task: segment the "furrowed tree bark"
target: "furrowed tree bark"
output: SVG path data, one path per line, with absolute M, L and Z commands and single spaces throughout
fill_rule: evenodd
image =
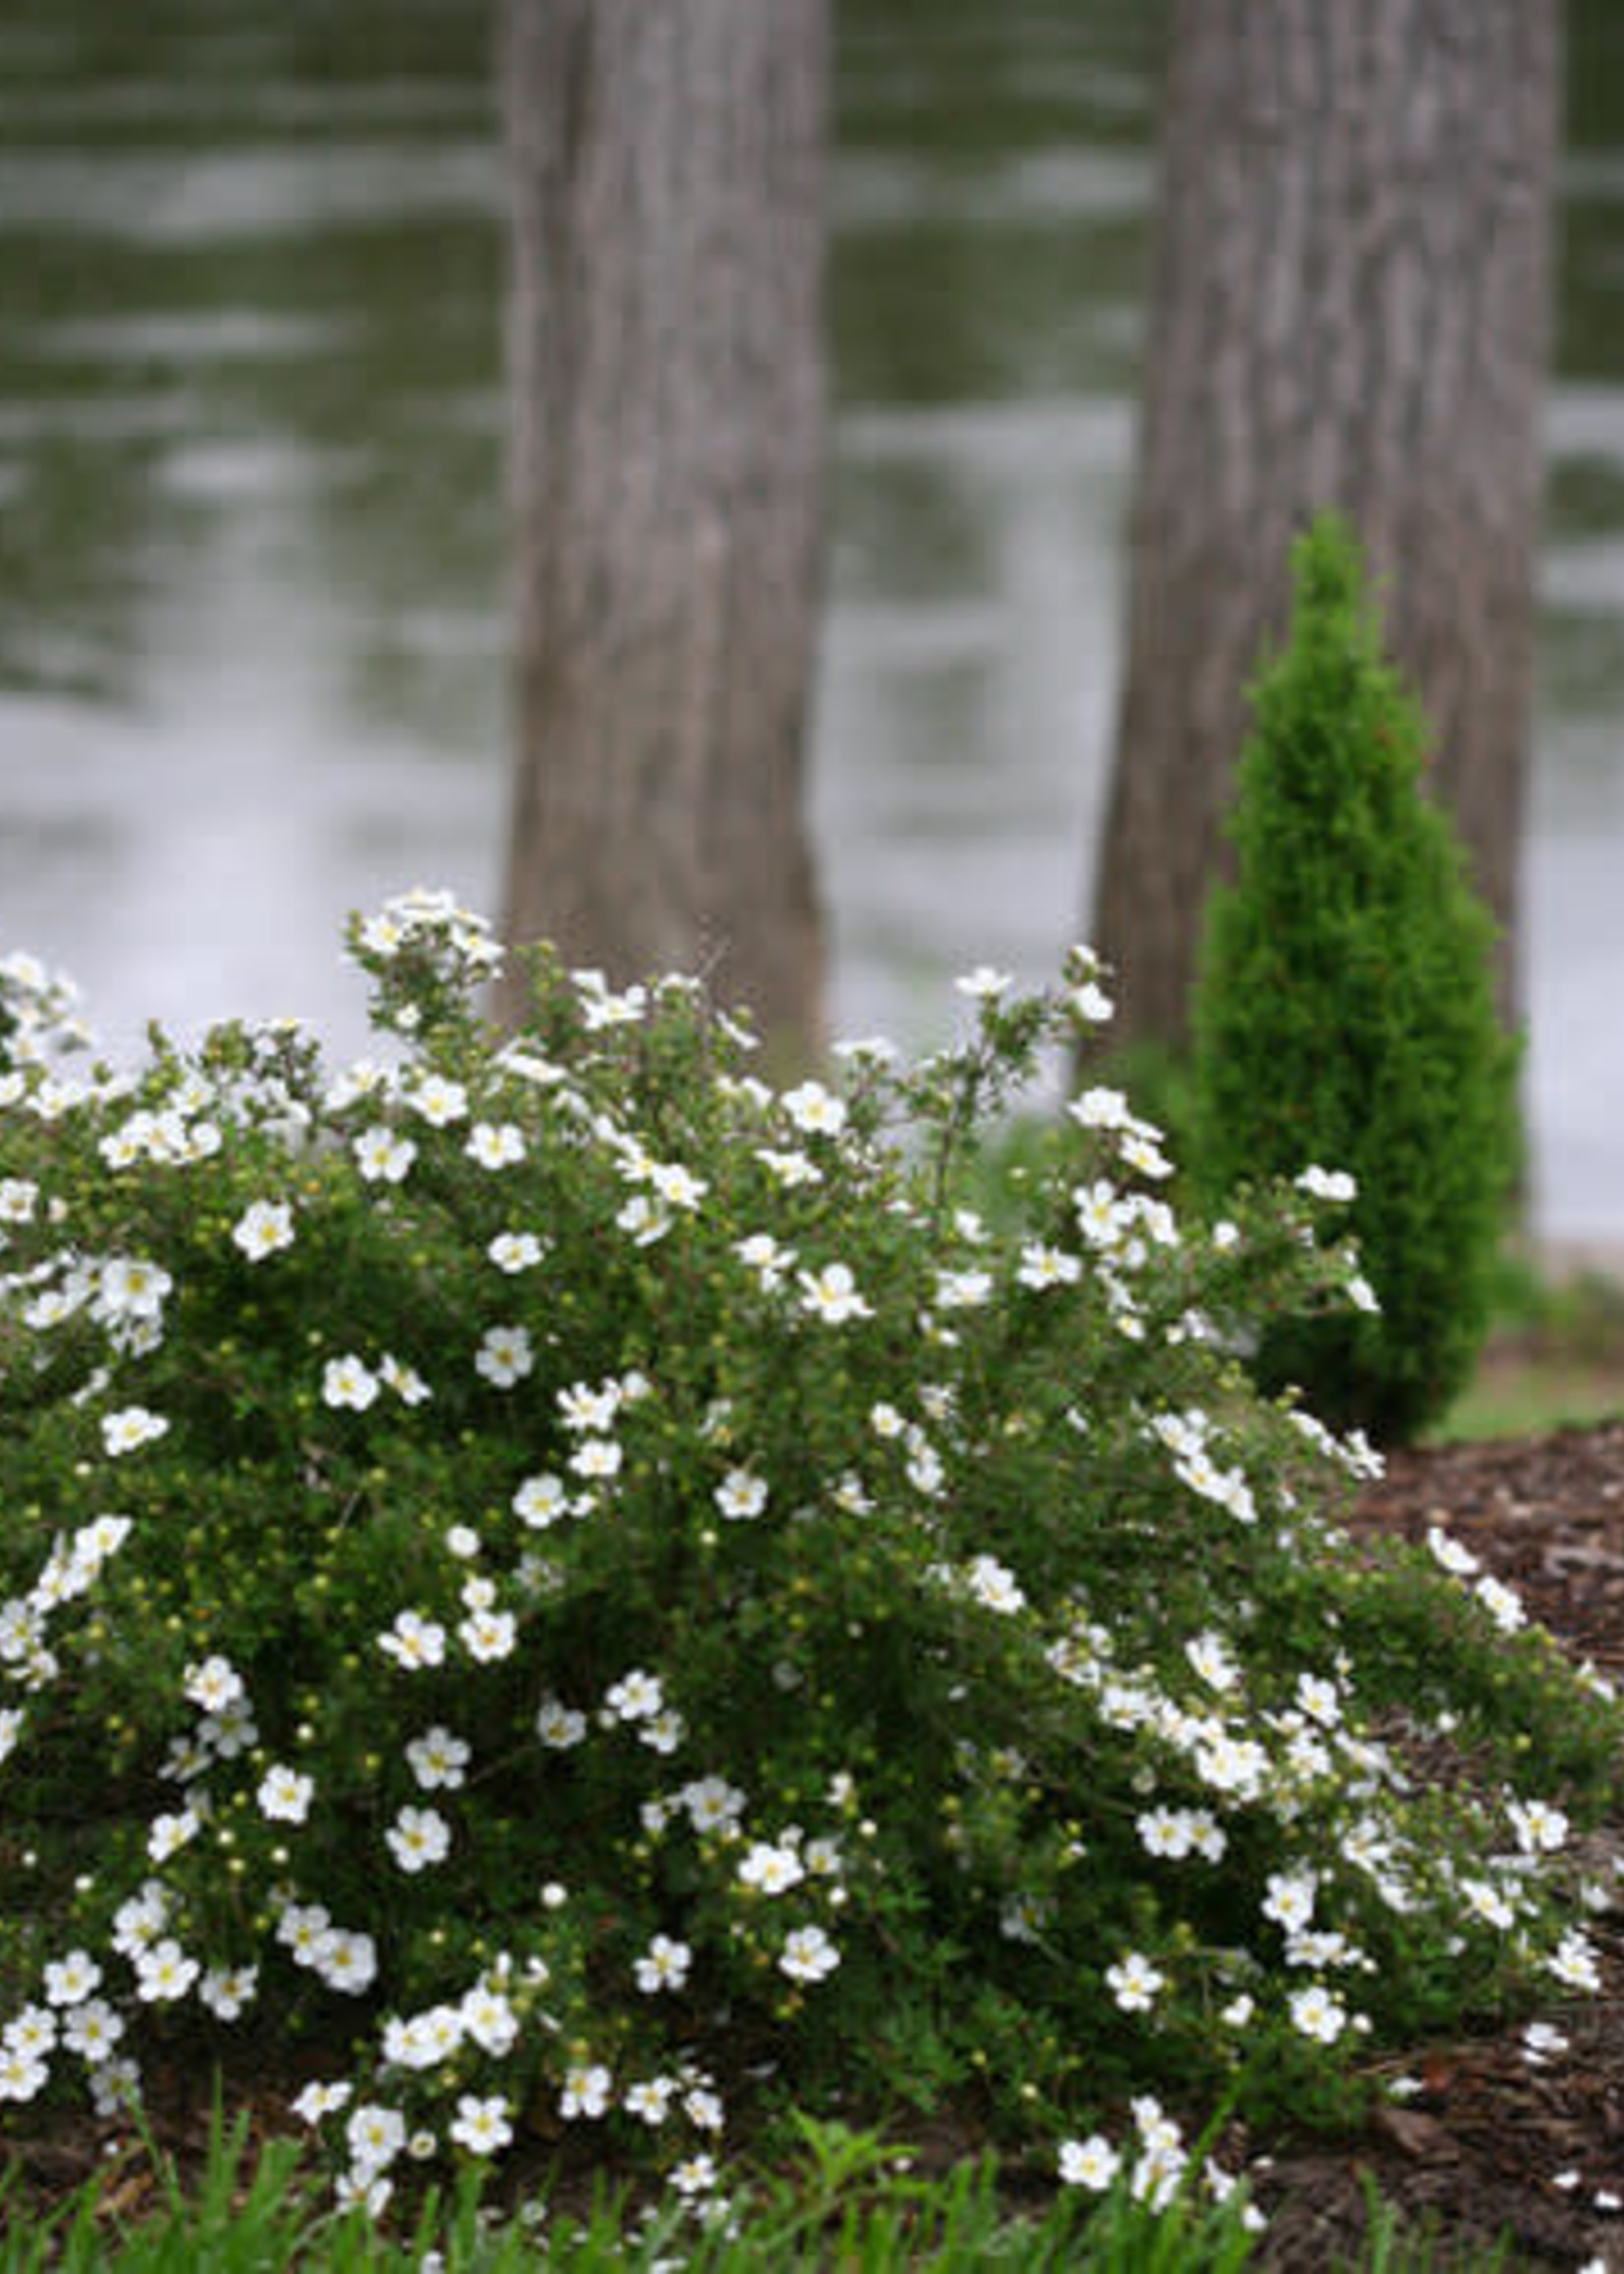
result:
M 783 1057 L 805 1055 L 821 1033 L 823 937 L 802 812 L 802 756 L 819 579 L 825 428 L 822 304 L 830 29 L 825 0 L 505 0 L 500 60 L 511 196 L 511 371 L 518 561 L 519 729 L 504 923 L 511 939 L 551 938 L 570 959 L 624 980 L 667 969 L 704 970 L 722 999 L 746 1002 Z
M 1284 636 L 1289 543 L 1318 508 L 1342 509 L 1383 580 L 1390 647 L 1435 729 L 1435 791 L 1453 806 L 1479 887 L 1502 928 L 1502 1005 L 1515 1005 L 1513 951 L 1532 657 L 1532 582 L 1540 491 L 1538 412 L 1548 348 L 1561 26 L 1556 0 L 1175 0 L 1131 566 L 1128 659 L 1108 814 L 1097 867 L 1093 938 L 1116 966 L 1121 1040 L 1182 1041 L 1206 889 L 1222 858 L 1220 825 L 1247 720 L 1244 694 L 1263 648 Z

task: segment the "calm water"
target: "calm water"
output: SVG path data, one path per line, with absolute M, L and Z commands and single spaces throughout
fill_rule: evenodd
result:
M 494 906 L 504 803 L 507 684 L 499 341 L 502 251 L 484 10 L 472 0 L 7 0 L 0 43 L 0 936 L 73 967 L 105 1033 L 127 1040 L 152 1013 L 181 1025 L 229 1010 L 299 1010 L 348 1047 L 359 1039 L 357 1001 L 334 948 L 342 912 L 425 877 Z M 840 408 L 830 601 L 816 717 L 814 815 L 834 927 L 840 1022 L 923 1040 L 941 1029 L 946 976 L 982 959 L 1042 978 L 1080 928 L 1117 672 L 1118 567 L 1141 312 L 1159 9 L 1131 0 L 845 0 L 833 311 Z M 1559 369 L 1549 407 L 1550 514 L 1540 573 L 1542 663 L 1529 889 L 1537 1210 L 1549 1232 L 1624 1232 L 1624 8 L 1578 5 Z

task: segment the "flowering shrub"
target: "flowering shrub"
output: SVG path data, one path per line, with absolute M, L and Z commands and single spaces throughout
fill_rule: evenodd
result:
M 0 1351 L 5 1507 L 0 1553 L 0 2102 L 86 2087 L 104 2105 L 135 2091 L 144 2047 L 200 2052 L 237 2025 L 274 2032 L 311 2077 L 297 2105 L 335 2146 L 347 2194 L 377 2203 L 403 2151 L 493 2156 L 525 2128 L 612 2127 L 703 2197 L 725 2122 L 765 2096 L 884 2108 L 964 2088 L 1059 2143 L 1069 2177 L 1104 2186 L 1118 2153 L 1095 2128 L 1132 2091 L 1159 2187 L 1174 2155 L 1153 2092 L 1234 2082 L 1245 2106 L 1324 2090 L 1376 2041 L 1540 1978 L 1555 1992 L 1593 1979 L 1569 1835 L 1617 1758 L 1618 1712 L 1451 1543 L 1380 1565 L 1353 1552 L 1334 1510 L 1373 1455 L 1250 1390 L 1231 1354 L 1261 1307 L 1344 1299 L 1355 1259 L 1314 1228 L 1342 1188 L 1325 1173 L 1189 1237 L 1156 1192 L 1168 1168 L 1155 1132 L 1101 1088 L 1071 1107 L 1087 1165 L 1035 1178 L 1021 1225 L 993 1232 L 962 1201 L 979 1136 L 1050 1043 L 1110 1010 L 1085 955 L 1053 997 L 1015 1000 L 996 972 L 968 978 L 965 1039 L 913 1067 L 877 1042 L 844 1047 L 840 1080 L 774 1091 L 752 1074 L 750 1033 L 678 978 L 621 991 L 539 956 L 528 1024 L 502 1039 L 472 1009 L 497 955 L 479 919 L 417 893 L 350 933 L 374 988 L 381 1057 L 329 1076 L 296 1024 L 218 1027 L 191 1054 L 158 1037 L 141 1073 L 78 1072 L 66 999 L 29 963 L 0 965 L 12 1061 L 0 1075 Z

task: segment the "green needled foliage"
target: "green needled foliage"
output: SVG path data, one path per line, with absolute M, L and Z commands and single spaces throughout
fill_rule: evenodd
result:
M 1490 973 L 1492 921 L 1472 891 L 1451 822 L 1421 791 L 1428 731 L 1421 711 L 1385 660 L 1357 544 L 1343 523 L 1321 516 L 1294 552 L 1295 606 L 1289 644 L 1258 679 L 1231 826 L 1239 880 L 1214 894 L 1194 1008 L 1199 1171 L 1214 1201 L 1243 1181 L 1321 1167 L 1352 1172 L 1359 1188 L 1348 1217 L 1381 1310 L 1359 1315 L 1278 1319 L 1263 1336 L 1253 1369 L 1266 1388 L 1299 1385 L 1319 1414 L 1387 1441 L 1406 1441 L 1439 1416 L 1468 1378 L 1487 1323 L 1491 1272 L 1516 1163 L 1515 1046 L 1498 1021 Z

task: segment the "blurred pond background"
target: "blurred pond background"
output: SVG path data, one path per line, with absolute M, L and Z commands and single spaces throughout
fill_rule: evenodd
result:
M 360 991 L 335 955 L 341 915 L 415 881 L 445 882 L 494 913 L 505 804 L 508 682 L 500 330 L 505 252 L 485 5 L 465 0 L 7 0 L 0 45 L 0 946 L 27 945 L 79 976 L 99 1029 L 123 1046 L 150 1014 L 183 1028 L 224 1012 L 299 1012 L 345 1049 L 361 1037 Z M 1142 324 L 1161 6 L 1146 0 L 846 0 L 841 18 L 832 317 L 838 411 L 829 603 L 815 723 L 812 807 L 832 926 L 837 1024 L 928 1042 L 952 1018 L 945 978 L 984 959 L 1041 980 L 1086 924 L 1085 895 L 1108 757 L 1118 663 L 1120 562 Z M 1624 1239 L 1624 7 L 1573 0 L 1559 350 L 1547 414 L 1549 480 L 1527 911 L 1536 1212 L 1547 1235 Z

